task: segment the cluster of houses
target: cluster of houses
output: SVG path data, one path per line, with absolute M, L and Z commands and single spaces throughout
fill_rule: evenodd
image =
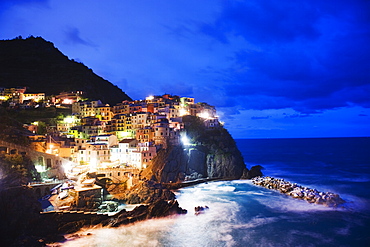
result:
M 9 87 L 11 88 L 0 87 L 0 103 L 8 102 L 10 108 L 30 108 L 39 107 L 41 103 L 44 106 L 54 106 L 59 107 L 62 105 L 70 105 L 73 103 L 83 99 L 83 91 L 69 92 L 62 92 L 57 95 L 50 96 L 46 96 L 45 93 L 35 92 L 27 92 L 27 87 Z
M 194 98 L 174 96 L 167 94 L 161 96 L 150 96 L 144 100 L 124 101 L 114 106 L 106 105 L 99 101 L 79 101 L 71 99 L 72 114 L 57 122 L 53 133 L 48 135 L 45 141 L 44 152 L 56 155 L 68 161 L 69 166 L 65 167 L 67 173 L 72 176 L 88 172 L 94 172 L 100 177 L 108 178 L 114 183 L 126 182 L 128 186 L 134 184 L 136 179 L 140 178 L 140 171 L 150 165 L 152 160 L 161 148 L 166 148 L 170 144 L 177 145 L 181 143 L 184 126 L 182 117 L 186 115 L 199 116 L 207 128 L 219 127 L 219 123 L 215 108 L 205 103 L 195 103 Z M 28 124 L 28 128 L 33 127 Z

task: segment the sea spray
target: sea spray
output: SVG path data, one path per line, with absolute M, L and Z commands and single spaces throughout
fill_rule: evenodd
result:
M 199 205 L 206 205 L 210 208 L 202 214 L 197 215 L 191 213 L 158 219 L 153 219 L 132 224 L 120 226 L 116 228 L 105 228 L 89 229 L 78 233 L 80 237 L 71 239 L 60 246 L 92 246 L 101 247 L 126 246 L 130 247 L 139 246 L 256 246 L 309 246 L 313 243 L 317 245 L 346 246 L 353 241 L 352 237 L 359 237 L 364 233 L 363 226 L 368 218 L 363 218 L 363 214 L 353 214 L 353 210 L 342 209 L 307 203 L 303 200 L 297 200 L 252 184 L 252 180 L 227 181 L 211 182 L 181 189 L 177 191 L 176 196 L 181 206 L 190 210 Z M 360 239 L 356 242 L 360 246 L 365 242 Z

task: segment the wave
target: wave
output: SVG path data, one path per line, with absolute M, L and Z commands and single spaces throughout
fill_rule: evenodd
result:
M 238 195 L 252 195 L 261 196 L 265 196 L 267 193 L 260 192 L 250 191 L 235 191 L 235 194 Z
M 157 219 L 153 219 L 134 223 L 116 228 L 86 228 L 74 234 L 66 236 L 67 241 L 59 246 L 72 247 L 80 246 L 78 247 L 104 246 L 109 247 L 119 246 L 126 247 L 146 246 L 150 247 L 159 246 L 159 237 L 164 233 L 169 231 L 175 222 L 175 217 L 166 217 L 168 218 Z
M 247 179 L 249 180 L 239 179 L 241 180 L 235 180 L 229 181 L 230 183 L 235 184 L 253 184 L 251 180 Z
M 328 211 L 337 211 L 343 209 L 341 208 L 327 207 L 327 206 L 310 203 L 306 202 L 307 201 L 291 198 L 282 194 L 279 194 L 278 191 L 276 195 L 271 195 L 267 197 L 254 197 L 255 201 L 256 200 L 263 205 L 274 210 L 274 211 L 287 212 L 294 212 L 299 213 L 297 212 Z
M 236 224 L 229 227 L 231 227 L 235 229 L 248 229 L 253 228 L 264 225 L 272 223 L 277 221 L 281 219 L 281 217 L 265 217 L 257 216 L 253 218 L 252 218 L 249 222 L 241 224 Z
M 251 185 L 249 181 L 238 180 L 240 181 L 218 181 L 180 189 L 176 196 L 180 206 L 188 210 L 189 214 L 165 218 L 148 220 L 114 228 L 104 228 L 86 229 L 68 237 L 69 240 L 60 246 L 107 246 L 128 246 L 132 247 L 141 246 L 243 246 L 247 245 L 254 246 L 311 246 L 313 240 L 315 244 L 328 244 L 337 245 L 340 240 L 336 240 L 337 237 L 348 238 L 353 234 L 358 232 L 362 224 L 366 226 L 368 219 L 366 214 L 353 213 L 354 208 L 360 207 L 365 208 L 370 204 L 365 199 L 350 195 L 344 194 L 344 199 L 348 200 L 348 206 L 341 208 L 331 208 L 321 205 L 311 204 L 304 201 L 291 198 L 274 191 Z M 209 210 L 202 214 L 194 215 L 194 207 L 209 205 Z M 354 223 L 353 216 L 363 215 Z M 338 223 L 332 228 L 333 220 Z

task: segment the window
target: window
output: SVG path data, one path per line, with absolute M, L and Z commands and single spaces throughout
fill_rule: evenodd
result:
M 42 165 L 44 165 L 44 157 L 40 156 L 39 158 L 38 156 L 38 163 Z
M 47 159 L 46 160 L 47 168 L 51 168 L 52 166 L 52 162 L 50 158 L 49 158 Z

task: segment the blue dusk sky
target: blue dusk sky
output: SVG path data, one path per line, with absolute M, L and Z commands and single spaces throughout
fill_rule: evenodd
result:
M 0 5 L 0 39 L 11 39 L 17 36 L 40 36 L 53 43 L 59 50 L 70 58 L 83 63 L 97 74 L 121 88 L 133 99 L 143 99 L 147 96 L 168 93 L 183 96 L 194 97 L 196 102 L 206 102 L 215 106 L 221 119 L 234 138 L 333 137 L 370 136 L 370 1 L 364 0 L 333 1 L 311 0 L 282 1 L 240 0 L 155 0 L 104 0 L 1 0 Z

